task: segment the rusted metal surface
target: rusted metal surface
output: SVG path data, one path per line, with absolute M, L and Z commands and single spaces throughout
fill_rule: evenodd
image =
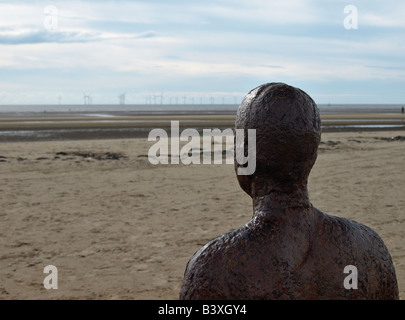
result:
M 193 255 L 187 264 L 179 299 L 398 299 L 398 289 L 395 271 L 390 255 L 380 236 L 370 228 L 357 222 L 329 215 L 313 207 L 308 198 L 307 182 L 310 171 L 315 162 L 321 133 L 319 112 L 313 100 L 302 90 L 280 83 L 269 83 L 252 90 L 244 99 L 237 112 L 236 128 L 256 129 L 256 172 L 249 176 L 237 176 L 240 186 L 253 200 L 253 217 L 245 226 L 211 241 Z M 357 288 L 345 288 L 344 281 L 348 275 L 343 272 L 347 265 L 355 266 L 357 270 Z M 240 165 L 235 160 L 235 170 Z

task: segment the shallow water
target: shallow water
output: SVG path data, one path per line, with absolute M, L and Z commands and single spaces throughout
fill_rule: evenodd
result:
M 73 115 L 78 112 L 80 115 L 97 116 L 102 117 L 114 115 L 116 113 L 147 114 L 185 114 L 189 113 L 212 114 L 235 114 L 239 105 L 235 104 L 186 104 L 182 105 L 168 104 L 157 105 L 147 104 L 121 105 L 99 104 L 95 105 L 0 105 L 0 114 L 27 114 L 38 113 L 43 115 L 47 113 L 67 113 Z M 403 105 L 399 104 L 343 104 L 329 105 L 319 104 L 318 107 L 321 113 L 400 113 Z

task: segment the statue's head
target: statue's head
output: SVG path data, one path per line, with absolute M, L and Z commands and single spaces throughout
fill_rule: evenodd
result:
M 238 181 L 243 190 L 253 197 L 264 195 L 275 190 L 289 191 L 296 187 L 305 186 L 311 169 L 317 157 L 317 151 L 321 135 L 321 126 L 319 112 L 315 103 L 309 95 L 297 88 L 281 83 L 268 83 L 255 88 L 247 94 L 238 109 L 235 128 L 245 130 L 245 154 L 248 154 L 247 129 L 256 129 L 256 171 L 251 175 L 238 175 Z M 235 160 L 235 167 L 236 173 L 241 165 Z

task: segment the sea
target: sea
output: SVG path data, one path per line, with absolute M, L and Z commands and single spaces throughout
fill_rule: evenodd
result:
M 235 114 L 239 105 L 235 104 L 122 104 L 90 104 L 82 105 L 78 104 L 64 105 L 63 104 L 57 105 L 45 104 L 33 105 L 0 105 L 0 116 L 12 115 L 19 116 L 35 115 L 42 116 L 47 113 L 51 113 L 68 114 L 73 116 L 77 114 L 81 116 L 86 115 L 112 116 L 116 114 L 146 115 L 167 114 Z M 370 113 L 401 113 L 401 108 L 405 106 L 400 104 L 318 104 L 318 108 L 321 114 Z

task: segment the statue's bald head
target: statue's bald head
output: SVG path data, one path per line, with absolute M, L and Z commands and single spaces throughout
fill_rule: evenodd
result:
M 306 185 L 308 176 L 317 156 L 317 149 L 320 141 L 321 129 L 319 113 L 316 105 L 309 95 L 297 88 L 281 83 L 270 83 L 259 86 L 248 93 L 239 107 L 235 125 L 235 129 L 245 129 L 245 147 L 247 151 L 247 129 L 256 129 L 256 172 L 251 175 L 238 175 L 238 179 L 241 186 L 251 196 L 261 196 L 273 188 L 287 190 L 298 185 Z M 240 166 L 235 160 L 235 170 Z

